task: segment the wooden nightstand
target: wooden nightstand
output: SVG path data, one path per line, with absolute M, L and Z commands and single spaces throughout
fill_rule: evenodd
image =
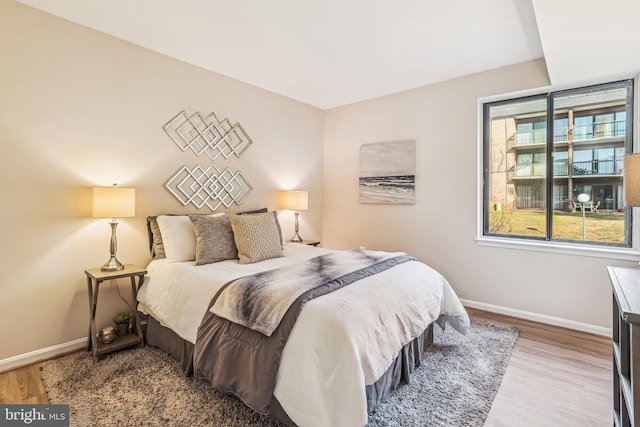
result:
M 128 263 L 123 270 L 117 271 L 103 271 L 99 268 L 86 269 L 90 314 L 90 323 L 88 345 L 87 350 L 93 352 L 93 356 L 94 362 L 98 362 L 101 356 L 108 353 L 135 345 L 144 346 L 144 339 L 138 312 L 135 308 L 137 301 L 137 292 L 140 286 L 143 284 L 144 276 L 147 272 L 146 269 Z M 98 331 L 96 327 L 95 319 L 100 285 L 103 281 L 119 279 L 120 278 L 130 278 L 131 282 L 131 289 L 134 306 L 134 333 L 119 337 L 107 344 L 103 343 L 98 340 Z
M 307 240 L 303 240 L 303 241 L 299 243 L 304 244 L 312 246 L 318 246 L 320 243 L 320 241 Z

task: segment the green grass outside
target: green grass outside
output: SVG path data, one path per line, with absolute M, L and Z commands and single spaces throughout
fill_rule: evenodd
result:
M 491 231 L 504 234 L 527 235 L 544 237 L 546 232 L 546 215 L 544 211 L 524 210 L 514 211 L 491 211 L 490 217 Z M 586 237 L 587 241 L 624 244 L 624 214 L 616 212 L 601 212 L 595 213 L 585 212 Z M 567 240 L 583 240 L 582 212 L 569 212 L 555 211 L 553 219 L 553 238 Z

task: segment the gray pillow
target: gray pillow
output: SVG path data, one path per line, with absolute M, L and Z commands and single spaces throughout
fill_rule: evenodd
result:
M 160 230 L 158 225 L 156 216 L 152 216 L 147 218 L 148 225 L 148 229 L 150 233 L 151 245 L 151 256 L 155 259 L 165 259 L 166 257 L 165 250 Z
M 225 215 L 216 217 L 196 215 L 189 216 L 193 224 L 196 237 L 196 265 L 203 265 L 238 258 L 238 253 L 234 239 L 234 235 L 230 221 L 229 216 Z
M 233 231 L 234 238 L 238 253 L 240 264 L 247 264 L 273 258 L 283 257 L 282 240 L 276 211 L 271 212 L 248 215 L 232 215 L 229 217 Z

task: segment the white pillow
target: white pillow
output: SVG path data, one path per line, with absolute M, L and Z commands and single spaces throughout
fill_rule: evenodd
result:
M 188 215 L 161 215 L 157 217 L 157 221 L 163 241 L 165 249 L 166 259 L 171 262 L 192 261 L 196 260 L 196 238 L 193 225 Z M 224 215 L 224 212 L 210 215 L 215 217 Z

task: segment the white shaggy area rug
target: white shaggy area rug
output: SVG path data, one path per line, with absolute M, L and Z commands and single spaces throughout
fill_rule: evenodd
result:
M 43 363 L 42 377 L 51 403 L 70 404 L 70 425 L 75 426 L 222 426 L 234 427 L 283 425 L 246 407 L 238 399 L 219 393 L 203 380 L 183 375 L 177 362 L 161 350 L 147 346 L 110 354 L 95 365 L 89 352 L 76 353 Z M 423 364 L 412 374 L 409 384 L 403 385 L 369 417 L 369 426 L 482 426 L 486 418 L 505 371 L 518 334 L 517 329 L 482 321 L 472 321 L 469 333 L 464 337 L 448 327 L 444 332 L 436 325 L 434 342 L 427 351 L 428 356 Z

